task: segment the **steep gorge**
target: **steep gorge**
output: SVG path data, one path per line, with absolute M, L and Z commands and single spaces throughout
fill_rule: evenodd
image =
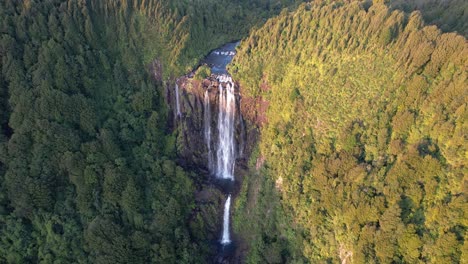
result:
M 216 217 L 220 219 L 214 221 L 217 226 L 205 231 L 212 234 L 211 243 L 215 242 L 213 236 L 218 244 L 218 253 L 215 258 L 215 262 L 234 261 L 234 250 L 238 239 L 231 233 L 230 218 L 231 204 L 239 192 L 247 166 L 244 158 L 249 156 L 251 149 L 244 150 L 245 146 L 254 146 L 256 142 L 249 142 L 246 127 L 250 127 L 244 119 L 239 86 L 230 76 L 225 68 L 235 54 L 235 45 L 228 44 L 211 52 L 203 62 L 204 65 L 209 64 L 212 74 L 203 79 L 197 79 L 195 72 L 177 79 L 175 85 L 169 84 L 167 88 L 166 99 L 171 107 L 174 118 L 174 129 L 178 132 L 177 141 L 179 162 L 186 167 L 196 171 L 200 176 L 197 191 L 199 195 L 203 193 L 224 193 L 224 199 L 219 199 L 219 195 L 209 195 L 205 197 L 212 206 L 216 208 L 216 213 L 208 215 L 203 215 L 203 203 L 197 203 L 200 218 Z

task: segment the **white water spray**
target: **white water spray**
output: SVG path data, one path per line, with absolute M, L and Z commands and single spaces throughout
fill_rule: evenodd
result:
M 211 149 L 211 111 L 209 94 L 208 90 L 206 90 L 204 96 L 204 136 L 208 151 L 208 168 L 210 172 L 212 172 L 214 168 L 213 167 L 213 155 Z
M 231 195 L 229 195 L 225 203 L 224 209 L 223 226 L 223 231 L 222 235 L 221 244 L 226 245 L 231 243 L 230 236 L 229 227 L 230 207 L 231 199 Z
M 234 140 L 234 130 L 235 110 L 236 112 L 235 104 L 234 83 L 229 75 L 222 75 L 218 77 L 219 85 L 219 102 L 218 125 L 218 145 L 217 152 L 216 175 L 218 178 L 234 180 L 235 151 Z

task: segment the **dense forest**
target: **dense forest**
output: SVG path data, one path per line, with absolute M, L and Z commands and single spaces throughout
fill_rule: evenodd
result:
M 193 239 L 193 234 L 204 230 L 192 230 L 198 225 L 189 225 L 189 219 L 194 203 L 194 173 L 181 168 L 176 163 L 175 136 L 167 127 L 168 110 L 163 97 L 163 86 L 176 76 L 195 66 L 200 58 L 212 48 L 245 35 L 251 26 L 280 11 L 283 6 L 295 1 L 278 1 L 274 6 L 268 1 L 155 1 L 66 1 L 58 0 L 36 1 L 32 0 L 14 1 L 0 1 L 0 101 L 1 130 L 0 137 L 0 263 L 203 263 L 209 254 L 205 241 Z
M 386 2 L 391 9 L 398 9 L 409 13 L 412 11 L 420 11 L 426 23 L 437 25 L 442 30 L 446 32 L 456 32 L 468 38 L 468 2 L 463 0 L 446 0 L 442 1 L 434 0 L 391 0 Z
M 164 93 L 178 77 L 195 69 L 204 56 L 224 43 L 242 39 L 230 71 L 239 84 L 243 98 L 255 98 L 258 104 L 255 113 L 263 122 L 247 119 L 249 129 L 257 131 L 259 140 L 249 160 L 240 191 L 233 203 L 233 227 L 247 263 L 460 263 L 468 260 L 466 193 L 467 157 L 468 33 L 467 2 L 462 0 L 386 1 L 318 0 L 314 2 L 293 0 L 1 0 L 0 5 L 0 263 L 211 263 L 213 258 L 211 234 L 207 234 L 206 227 L 214 224 L 206 218 L 194 217 L 197 206 L 195 196 L 201 177 L 196 169 L 183 167 L 177 152 L 177 130 L 173 129 L 172 114 Z M 198 82 L 209 74 L 208 66 L 202 66 L 195 76 Z M 216 217 L 215 209 L 206 207 L 206 213 Z
M 390 9 L 381 3 L 338 2 L 329 3 L 325 1 L 302 5 L 294 12 L 284 11 L 243 40 L 231 68 L 232 75 L 242 84 L 243 96 L 261 98 L 256 102 L 268 102 L 268 110 L 256 114 L 264 116 L 257 159 L 266 161 L 260 174 L 270 177 L 245 186 L 236 206 L 237 230 L 252 238 L 249 262 L 374 263 L 458 263 L 466 261 L 467 244 L 465 238 L 467 217 L 465 187 L 467 168 L 467 93 L 468 45 L 465 38 L 454 33 L 443 33 L 435 26 L 425 26 L 420 12 L 408 13 Z M 266 217 L 272 221 L 253 226 L 249 223 Z

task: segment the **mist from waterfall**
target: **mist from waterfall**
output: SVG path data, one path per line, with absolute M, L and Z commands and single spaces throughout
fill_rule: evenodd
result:
M 223 224 L 223 230 L 221 242 L 222 245 L 226 245 L 231 243 L 229 228 L 230 209 L 231 199 L 231 195 L 229 195 L 225 203 L 224 209 Z
M 208 168 L 210 172 L 212 172 L 214 168 L 213 167 L 213 154 L 211 150 L 211 110 L 209 94 L 208 90 L 206 90 L 204 96 L 204 135 L 205 141 L 208 151 Z
M 234 88 L 234 83 L 231 77 L 227 75 L 221 75 L 218 77 L 219 85 L 219 98 L 218 129 L 218 140 L 216 160 L 216 175 L 218 178 L 225 179 L 234 180 L 235 151 L 234 128 L 236 106 Z

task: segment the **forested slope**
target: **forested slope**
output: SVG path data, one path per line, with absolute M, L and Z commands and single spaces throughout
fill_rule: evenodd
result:
M 1 45 L 2 67 L 2 89 L 4 93 L 3 116 L 5 140 L 2 144 L 2 166 L 6 171 L 2 178 L 0 259 L 9 263 L 93 262 L 106 263 L 188 260 L 199 246 L 189 244 L 189 231 L 185 226 L 192 202 L 192 183 L 187 174 L 171 160 L 174 156 L 173 137 L 165 132 L 166 111 L 157 88 L 161 83 L 152 83 L 144 63 L 149 55 L 163 55 L 166 37 L 177 21 L 171 22 L 170 13 L 157 6 L 149 4 L 133 11 L 109 1 L 51 1 L 31 2 L 3 1 L 1 5 L 2 29 Z M 162 26 L 152 26 L 142 14 L 147 8 L 152 16 L 168 17 L 167 30 Z M 154 40 L 161 41 L 153 46 L 145 45 Z M 179 190 L 175 196 L 171 190 Z M 158 52 L 149 52 L 153 48 Z
M 228 2 L 232 9 L 217 9 L 228 1 L 198 1 L 191 3 L 184 1 L 65 1 L 57 0 L 35 1 L 7 1 L 0 1 L 0 126 L 0 263 L 172 263 L 205 262 L 210 253 L 205 241 L 193 241 L 191 233 L 203 233 L 205 230 L 190 230 L 189 219 L 194 203 L 194 174 L 183 170 L 175 162 L 175 136 L 167 128 L 167 107 L 162 100 L 163 83 L 193 67 L 200 57 L 216 46 L 245 34 L 251 25 L 261 22 L 261 18 L 252 20 L 254 12 L 266 17 L 278 11 L 278 7 L 295 1 L 284 1 L 265 9 L 265 1 L 250 1 Z M 159 67 L 153 79 L 148 69 L 153 62 Z
M 426 23 L 436 25 L 445 32 L 451 32 L 455 31 L 468 38 L 468 2 L 461 0 L 446 0 L 442 1 L 436 0 L 390 0 L 386 4 L 392 8 L 403 10 L 408 13 L 412 11 L 420 11 Z
M 465 38 L 454 33 L 443 33 L 435 26 L 425 26 L 419 13 L 406 14 L 400 11 L 391 11 L 386 5 L 318 1 L 312 4 L 304 4 L 295 12 L 282 12 L 280 16 L 270 20 L 241 43 L 230 71 L 240 83 L 245 97 L 256 97 L 268 102 L 268 110 L 264 114 L 267 120 L 260 130 L 259 160 L 265 160 L 265 168 L 262 173 L 270 178 L 259 193 L 258 188 L 246 186 L 236 206 L 237 225 L 244 225 L 262 213 L 248 208 L 250 197 L 263 196 L 278 202 L 267 188 L 276 188 L 282 205 L 266 205 L 260 198 L 258 206 L 270 217 L 272 208 L 283 209 L 283 214 L 292 219 L 277 217 L 277 222 L 260 228 L 251 227 L 249 235 L 256 230 L 258 239 L 251 241 L 251 261 L 283 262 L 303 259 L 291 247 L 298 248 L 309 262 L 350 263 L 457 263 L 467 258 L 465 236 L 467 223 L 465 185 L 467 170 L 467 92 L 468 45 Z M 286 248 L 275 260 L 262 252 L 271 247 Z M 282 231 L 274 237 L 269 230 Z

